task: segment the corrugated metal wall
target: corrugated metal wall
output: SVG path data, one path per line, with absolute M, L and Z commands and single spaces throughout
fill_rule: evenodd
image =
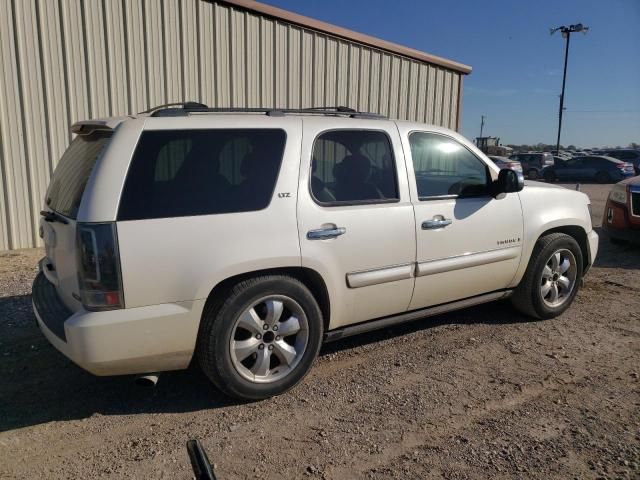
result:
M 0 187 L 0 250 L 38 246 L 38 214 L 50 175 L 71 137 L 68 126 L 78 120 L 139 112 L 157 104 L 194 99 L 212 106 L 254 106 L 299 107 L 343 105 L 396 118 L 416 120 L 456 128 L 461 73 L 385 52 L 224 5 L 201 0 L 0 0 Z

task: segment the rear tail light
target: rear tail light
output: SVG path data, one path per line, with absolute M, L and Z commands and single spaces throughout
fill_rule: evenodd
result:
M 86 224 L 78 223 L 77 227 L 78 277 L 81 301 L 86 310 L 107 310 L 123 308 L 124 304 L 120 266 L 120 261 L 115 223 Z
M 616 167 L 623 170 L 628 170 L 633 169 L 633 165 L 629 163 L 620 163 L 616 164 Z
M 510 169 L 522 170 L 521 164 L 518 162 L 508 162 L 507 165 Z

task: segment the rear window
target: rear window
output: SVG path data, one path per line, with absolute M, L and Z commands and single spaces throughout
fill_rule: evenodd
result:
M 113 132 L 98 131 L 88 135 L 77 136 L 71 143 L 60 160 L 54 172 L 47 191 L 45 202 L 49 208 L 69 218 L 76 219 L 81 200 L 89 177 L 98 157 L 107 144 Z
M 268 207 L 273 194 L 284 151 L 286 135 L 281 129 L 226 129 L 200 130 L 147 131 L 143 133 L 137 147 L 126 179 L 118 216 L 118 220 L 133 220 L 253 211 Z

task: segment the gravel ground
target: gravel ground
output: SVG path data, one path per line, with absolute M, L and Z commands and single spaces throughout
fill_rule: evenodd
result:
M 613 246 L 601 238 L 601 252 L 574 304 L 562 317 L 548 321 L 530 321 L 513 311 L 508 303 L 494 303 L 364 335 L 327 345 L 304 383 L 285 395 L 261 402 L 241 404 L 228 401 L 211 386 L 197 369 L 163 374 L 155 390 L 134 386 L 131 377 L 97 378 L 79 369 L 54 350 L 37 330 L 31 310 L 29 292 L 40 250 L 18 251 L 0 257 L 0 478 L 191 478 L 190 467 L 184 446 L 187 438 L 200 438 L 221 479 L 252 478 L 400 478 L 640 478 L 640 248 Z M 592 197 L 595 225 L 599 225 L 609 186 L 587 185 L 582 189 Z

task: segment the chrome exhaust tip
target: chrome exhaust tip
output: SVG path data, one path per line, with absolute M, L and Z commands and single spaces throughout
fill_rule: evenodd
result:
M 159 379 L 159 374 L 155 373 L 145 374 L 146 375 L 138 376 L 135 380 L 135 384 L 139 386 L 144 387 L 150 388 L 151 387 L 155 387 Z

